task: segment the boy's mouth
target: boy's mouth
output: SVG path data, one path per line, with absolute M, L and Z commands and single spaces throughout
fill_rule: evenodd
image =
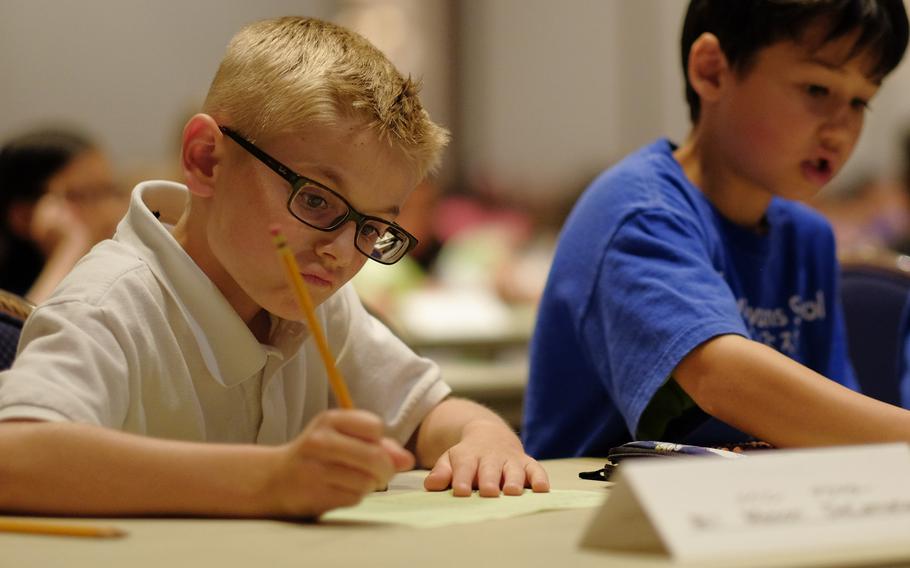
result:
M 833 168 L 831 163 L 828 159 L 822 158 L 811 160 L 806 160 L 801 163 L 801 169 L 805 177 L 814 184 L 821 186 L 825 185 L 833 176 Z
M 316 275 L 303 273 L 302 275 L 307 284 L 313 286 L 321 288 L 328 288 L 332 286 L 332 282 L 326 279 Z

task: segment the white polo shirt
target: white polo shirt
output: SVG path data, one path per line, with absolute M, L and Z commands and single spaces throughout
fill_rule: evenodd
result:
M 130 208 L 113 239 L 99 244 L 78 264 L 49 300 L 35 310 L 25 325 L 14 367 L 0 374 L 0 419 L 23 418 L 90 423 L 155 437 L 198 441 L 279 444 L 294 438 L 315 414 L 335 405 L 318 351 L 304 324 L 273 317 L 269 345 L 260 344 L 212 282 L 172 237 L 166 225 L 176 223 L 188 201 L 188 191 L 180 184 L 158 181 L 141 183 L 132 194 Z M 415 354 L 383 325 L 367 313 L 349 283 L 316 309 L 339 369 L 347 381 L 356 407 L 376 412 L 386 422 L 389 435 L 405 443 L 430 409 L 451 392 L 434 363 Z M 262 258 L 262 262 L 277 262 L 276 258 Z

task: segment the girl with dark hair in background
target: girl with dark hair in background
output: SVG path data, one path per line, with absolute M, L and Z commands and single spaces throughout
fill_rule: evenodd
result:
M 126 195 L 117 189 L 108 159 L 95 143 L 80 133 L 64 129 L 42 129 L 26 133 L 9 140 L 0 150 L 0 288 L 22 295 L 37 303 L 47 298 L 59 282 L 79 259 L 97 242 L 111 236 L 117 223 L 126 210 Z

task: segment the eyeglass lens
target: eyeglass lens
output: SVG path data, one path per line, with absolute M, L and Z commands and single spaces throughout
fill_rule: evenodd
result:
M 305 223 L 318 229 L 334 229 L 348 217 L 350 208 L 342 199 L 323 188 L 310 184 L 304 184 L 299 189 L 289 205 L 292 214 Z M 363 219 L 358 222 L 358 230 L 355 240 L 356 247 L 363 253 L 382 262 L 397 260 L 406 248 L 409 239 L 392 225 L 373 219 Z

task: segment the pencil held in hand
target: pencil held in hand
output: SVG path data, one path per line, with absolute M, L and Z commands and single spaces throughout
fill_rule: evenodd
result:
M 328 376 L 331 388 L 338 403 L 342 408 L 350 409 L 354 407 L 347 387 L 342 376 L 336 367 L 325 336 L 317 319 L 313 303 L 292 252 L 287 245 L 287 241 L 278 228 L 273 226 L 270 229 L 279 257 L 284 265 L 289 283 L 296 296 L 299 305 L 305 316 L 312 335 L 313 335 Z

